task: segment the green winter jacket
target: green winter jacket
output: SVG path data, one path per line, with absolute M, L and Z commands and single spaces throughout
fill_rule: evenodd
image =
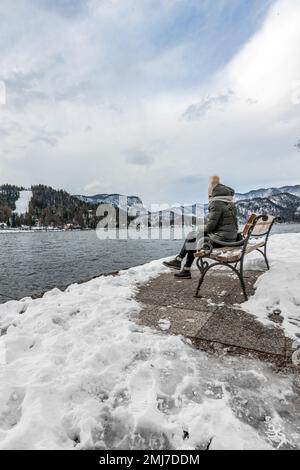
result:
M 227 241 L 236 241 L 238 232 L 238 228 L 237 213 L 235 205 L 233 201 L 234 191 L 233 189 L 219 183 L 212 191 L 212 201 L 209 204 L 209 211 L 207 223 L 206 223 L 204 228 L 205 234 L 213 239 Z M 232 202 L 227 202 L 226 198 L 231 199 L 232 197 Z M 226 202 L 222 201 L 222 197 L 224 197 Z M 213 200 L 215 198 L 221 198 L 218 200 Z

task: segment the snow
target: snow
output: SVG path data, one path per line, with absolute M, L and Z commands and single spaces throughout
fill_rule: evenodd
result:
M 12 301 L 0 306 L 0 407 L 0 449 L 199 449 L 206 448 L 211 441 L 210 449 L 258 449 L 300 447 L 299 426 L 299 412 L 296 407 L 297 391 L 293 376 L 275 373 L 269 366 L 251 359 L 229 357 L 217 358 L 195 349 L 182 338 L 136 325 L 132 318 L 142 310 L 135 297 L 139 283 L 145 283 L 167 270 L 159 260 L 123 272 L 118 276 L 103 276 L 84 284 L 70 286 L 64 293 L 55 288 L 39 299 L 26 298 L 19 301 Z M 272 240 L 272 258 L 276 255 L 279 242 Z M 297 249 L 289 244 L 290 257 Z
M 264 188 L 256 190 L 253 190 L 243 194 L 241 193 L 237 193 L 235 194 L 236 200 L 241 200 L 257 198 L 267 198 L 278 195 L 284 193 L 288 193 L 292 195 L 300 197 L 300 185 L 296 185 L 292 186 L 286 186 L 278 188 Z
M 160 329 L 164 331 L 170 329 L 171 324 L 169 320 L 167 319 L 161 319 L 158 321 L 158 325 Z
M 20 191 L 20 196 L 19 198 L 16 202 L 16 208 L 14 212 L 19 215 L 27 213 L 29 209 L 29 203 L 32 197 L 32 191 L 30 190 L 22 190 L 24 191 Z
M 259 320 L 265 324 L 275 324 L 268 319 L 268 315 L 275 310 L 281 310 L 280 314 L 283 318 L 283 322 L 282 326 L 286 334 L 292 338 L 300 340 L 300 233 L 289 233 L 287 234 L 277 234 L 270 237 L 268 249 L 268 257 L 271 269 L 258 278 L 256 285 L 256 290 L 255 295 L 242 305 L 245 310 L 257 316 Z M 246 267 L 254 269 L 264 268 L 264 261 L 262 256 L 256 254 L 252 256 L 247 257 Z

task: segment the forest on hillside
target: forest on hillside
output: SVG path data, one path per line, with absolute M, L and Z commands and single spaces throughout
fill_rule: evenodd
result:
M 67 224 L 71 224 L 79 228 L 94 228 L 97 222 L 96 217 L 96 206 L 82 201 L 63 190 L 56 190 L 48 186 L 42 185 L 36 185 L 31 187 L 32 195 L 29 205 L 29 209 L 27 213 L 23 214 L 18 214 L 14 212 L 16 208 L 16 201 L 19 199 L 20 193 L 24 188 L 12 185 L 2 185 L 0 188 L 0 222 L 7 224 L 8 227 L 32 226 L 39 225 L 44 226 L 63 227 Z
M 33 227 L 47 227 L 64 228 L 68 225 L 74 228 L 86 229 L 84 228 L 95 229 L 98 223 L 105 215 L 100 217 L 95 214 L 100 203 L 94 203 L 82 200 L 75 196 L 73 196 L 64 190 L 56 190 L 49 186 L 43 185 L 35 185 L 30 188 L 32 195 L 29 204 L 28 212 L 24 214 L 18 214 L 15 212 L 16 208 L 16 203 L 20 196 L 20 192 L 26 188 L 5 184 L 0 187 L 0 223 L 5 224 L 7 227 L 16 228 L 24 226 Z M 116 206 L 116 226 L 118 227 L 118 222 L 121 210 Z M 128 224 L 133 218 L 128 216 Z M 122 219 L 124 221 L 124 213 Z

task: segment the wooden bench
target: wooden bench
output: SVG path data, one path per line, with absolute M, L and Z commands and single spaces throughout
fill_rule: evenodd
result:
M 213 247 L 212 242 L 208 237 L 204 239 L 203 245 L 195 254 L 197 267 L 200 271 L 200 277 L 195 296 L 198 297 L 200 289 L 206 274 L 210 269 L 216 266 L 225 266 L 231 269 L 239 277 L 245 300 L 248 299 L 243 275 L 244 259 L 246 255 L 254 251 L 260 252 L 264 258 L 268 270 L 269 264 L 267 257 L 267 243 L 271 229 L 276 219 L 270 215 L 261 215 L 251 214 L 247 222 L 244 227 L 241 240 L 236 242 L 226 242 L 213 240 L 214 243 L 220 244 L 220 248 Z M 209 262 L 209 260 L 214 262 Z

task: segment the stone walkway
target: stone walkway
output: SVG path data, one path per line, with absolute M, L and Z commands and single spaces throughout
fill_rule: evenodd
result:
M 195 270 L 192 280 L 175 280 L 173 274 L 164 274 L 147 284 L 140 287 L 137 299 L 143 306 L 143 310 L 135 320 L 141 324 L 152 327 L 169 334 L 182 335 L 190 339 L 196 347 L 219 354 L 239 354 L 248 355 L 272 362 L 278 366 L 292 366 L 291 356 L 292 352 L 291 347 L 292 341 L 284 335 L 283 330 L 274 323 L 274 327 L 267 327 L 255 319 L 254 315 L 244 312 L 240 304 L 244 301 L 238 279 L 231 273 L 219 271 L 211 271 L 206 277 L 202 287 L 202 298 L 193 298 L 195 292 L 199 274 Z M 261 273 L 248 271 L 245 275 L 246 288 L 249 295 L 254 293 L 254 285 L 256 280 Z

